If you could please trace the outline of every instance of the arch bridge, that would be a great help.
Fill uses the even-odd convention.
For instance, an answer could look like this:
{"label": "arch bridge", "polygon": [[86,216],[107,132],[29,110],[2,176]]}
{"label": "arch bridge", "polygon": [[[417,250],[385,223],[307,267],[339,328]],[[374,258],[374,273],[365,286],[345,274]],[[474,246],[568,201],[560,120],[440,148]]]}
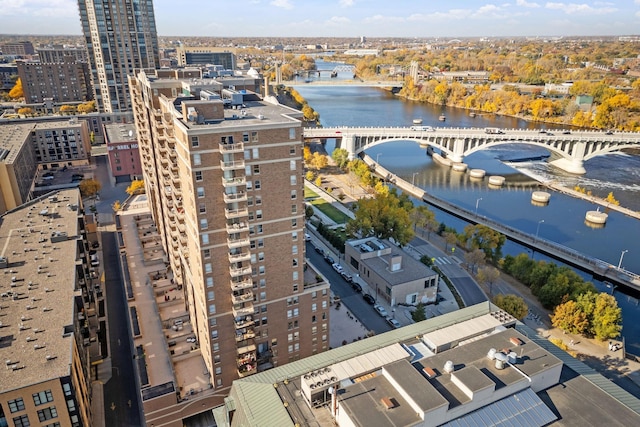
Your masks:
{"label": "arch bridge", "polygon": [[400,140],[411,140],[425,146],[429,146],[439,149],[453,162],[462,162],[465,157],[477,151],[499,145],[521,143],[539,146],[557,154],[560,158],[551,162],[557,167],[573,174],[585,174],[584,162],[596,156],[617,152],[627,148],[640,148],[640,133],[626,132],[582,131],[572,131],[552,130],[546,131],[522,129],[474,128],[460,128],[420,126],[406,127],[352,127],[304,128],[304,139],[317,139],[336,138],[340,143],[335,145],[347,150],[351,160],[368,148],[391,141]]}

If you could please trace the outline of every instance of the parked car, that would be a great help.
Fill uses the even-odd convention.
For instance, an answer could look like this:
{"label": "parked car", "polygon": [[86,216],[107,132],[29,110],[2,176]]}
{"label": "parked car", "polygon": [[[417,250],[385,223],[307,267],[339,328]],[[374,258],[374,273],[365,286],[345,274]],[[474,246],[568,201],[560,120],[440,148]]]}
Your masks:
{"label": "parked car", "polygon": [[375,303],[374,308],[382,317],[387,317],[388,315],[385,308],[382,306],[378,304],[376,304]]}
{"label": "parked car", "polygon": [[314,246],[314,250],[318,253],[324,256],[324,252],[320,247]]}
{"label": "parked car", "polygon": [[311,238],[310,234],[306,233],[304,233],[304,237],[305,241],[311,241]]}
{"label": "parked car", "polygon": [[395,319],[391,317],[387,317],[386,320],[389,325],[396,329],[401,327],[401,325],[398,320]]}
{"label": "parked car", "polygon": [[193,336],[189,337],[185,340],[189,343],[194,343],[196,342],[196,338]]}
{"label": "parked car", "polygon": [[332,266],[333,269],[337,272],[341,274],[343,271],[343,270],[342,266],[338,263],[333,263]]}
{"label": "parked car", "polygon": [[341,274],[345,281],[349,282],[347,283],[352,283],[353,281],[353,280],[352,276],[345,271],[344,270],[339,274]]}
{"label": "parked car", "polygon": [[327,263],[331,265],[333,265],[335,262],[333,258],[330,255],[326,254],[325,254],[324,258]]}
{"label": "parked car", "polygon": [[355,291],[360,293],[362,292],[362,288],[359,284],[355,282],[351,282],[351,286]]}
{"label": "parked car", "polygon": [[99,246],[99,242],[97,241],[95,241],[91,243],[91,247],[94,248],[98,248]]}
{"label": "parked car", "polygon": [[363,299],[369,304],[371,305],[375,304],[375,299],[372,295],[364,293],[363,295]]}
{"label": "parked car", "polygon": [[54,176],[52,175],[43,175],[42,178],[42,180],[53,180],[54,178]]}

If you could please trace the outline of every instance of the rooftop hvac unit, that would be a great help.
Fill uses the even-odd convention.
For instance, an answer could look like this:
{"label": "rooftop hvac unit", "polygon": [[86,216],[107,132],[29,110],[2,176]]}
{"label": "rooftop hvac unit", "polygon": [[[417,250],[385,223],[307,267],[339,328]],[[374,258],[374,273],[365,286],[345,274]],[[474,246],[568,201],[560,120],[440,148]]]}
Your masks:
{"label": "rooftop hvac unit", "polygon": [[444,370],[446,373],[450,373],[454,371],[455,368],[453,362],[451,361],[446,361],[444,366]]}

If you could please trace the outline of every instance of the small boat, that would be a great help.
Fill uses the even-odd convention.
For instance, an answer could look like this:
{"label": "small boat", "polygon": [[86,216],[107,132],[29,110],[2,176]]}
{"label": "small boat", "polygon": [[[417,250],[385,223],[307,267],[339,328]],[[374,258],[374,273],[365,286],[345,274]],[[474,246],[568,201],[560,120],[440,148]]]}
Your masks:
{"label": "small boat", "polygon": [[420,124],[424,121],[420,118],[416,118],[412,120],[413,124]]}
{"label": "small boat", "polygon": [[476,117],[476,113],[474,112],[472,112],[468,115],[471,115],[469,116],[473,118]]}
{"label": "small boat", "polygon": [[439,117],[440,122],[441,121],[445,121],[446,120],[446,116],[443,114],[442,113]]}

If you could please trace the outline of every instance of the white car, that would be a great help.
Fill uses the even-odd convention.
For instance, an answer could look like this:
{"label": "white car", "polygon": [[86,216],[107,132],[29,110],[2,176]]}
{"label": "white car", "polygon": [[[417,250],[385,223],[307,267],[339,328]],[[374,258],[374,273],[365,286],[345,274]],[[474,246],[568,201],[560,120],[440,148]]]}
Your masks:
{"label": "white car", "polygon": [[343,269],[341,265],[337,263],[333,263],[332,266],[336,272],[341,273],[343,272]]}
{"label": "white car", "polygon": [[388,315],[385,308],[382,306],[378,304],[376,304],[375,303],[374,308],[381,316],[386,318]]}
{"label": "white car", "polygon": [[387,317],[386,319],[387,323],[395,329],[397,329],[401,327],[401,325],[399,321],[391,317]]}
{"label": "white car", "polygon": [[311,241],[311,237],[310,234],[306,233],[304,233],[304,240],[307,241]]}

